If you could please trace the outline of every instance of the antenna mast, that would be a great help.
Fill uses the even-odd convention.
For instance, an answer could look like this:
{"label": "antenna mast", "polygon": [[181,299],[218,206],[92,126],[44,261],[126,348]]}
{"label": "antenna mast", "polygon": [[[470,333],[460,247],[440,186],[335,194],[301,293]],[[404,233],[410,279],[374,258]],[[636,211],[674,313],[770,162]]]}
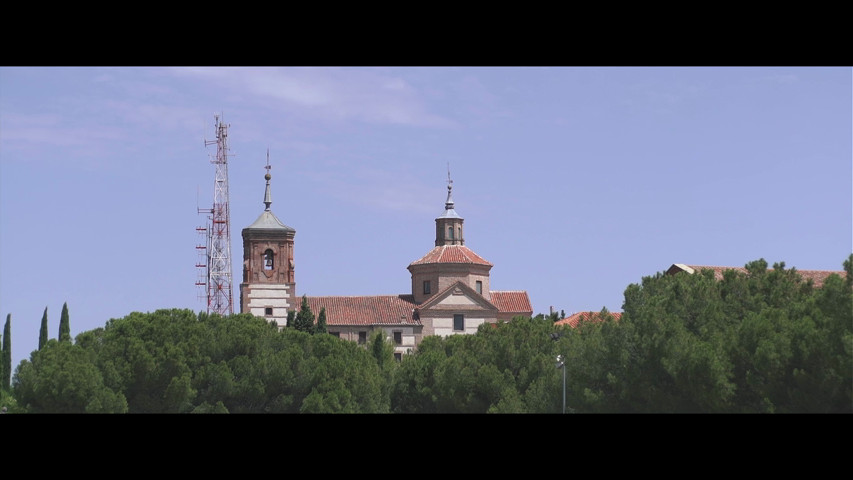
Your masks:
{"label": "antenna mast", "polygon": [[[228,153],[227,136],[228,125],[220,122],[219,115],[215,115],[216,141],[205,140],[205,146],[217,144],[217,154],[210,161],[216,166],[213,209],[198,209],[198,213],[208,213],[208,226],[197,228],[200,233],[206,235],[206,246],[198,245],[200,259],[196,266],[203,269],[196,284],[206,287],[207,312],[228,315],[233,314],[232,291],[232,276],[229,197],[227,162]],[[201,257],[205,256],[206,261],[202,264]]]}

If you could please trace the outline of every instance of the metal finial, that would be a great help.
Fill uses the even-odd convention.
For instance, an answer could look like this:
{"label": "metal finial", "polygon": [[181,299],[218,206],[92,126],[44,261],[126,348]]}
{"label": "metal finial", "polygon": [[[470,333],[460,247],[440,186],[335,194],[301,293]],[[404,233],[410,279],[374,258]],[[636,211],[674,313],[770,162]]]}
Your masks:
{"label": "metal finial", "polygon": [[271,198],[271,191],[270,182],[271,176],[270,172],[271,166],[269,162],[269,147],[267,150],[267,164],[264,168],[268,171],[267,172],[264,177],[266,181],[265,194],[264,198],[265,210],[269,212],[272,201]]}
{"label": "metal finial", "polygon": [[452,210],[454,207],[454,203],[451,196],[452,186],[453,181],[452,180],[450,174],[449,161],[448,163],[448,187],[447,185],[448,193],[445,207],[447,211],[448,210]]}

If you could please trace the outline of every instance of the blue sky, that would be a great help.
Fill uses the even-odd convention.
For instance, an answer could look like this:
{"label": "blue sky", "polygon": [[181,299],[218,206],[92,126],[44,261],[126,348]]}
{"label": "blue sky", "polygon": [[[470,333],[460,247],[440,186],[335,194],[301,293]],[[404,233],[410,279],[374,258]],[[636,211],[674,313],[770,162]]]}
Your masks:
{"label": "blue sky", "polygon": [[443,212],[449,163],[457,212],[465,219],[465,244],[492,263],[491,289],[528,291],[535,312],[621,309],[625,287],[676,263],[739,266],[759,258],[803,269],[839,270],[851,251],[853,162],[851,67],[719,67],[510,67],[109,68],[0,67],[0,313],[12,315],[13,360],[16,366],[36,348],[42,314],[47,306],[50,338],[56,338],[62,304],[68,302],[72,335],[103,326],[109,319],[164,308],[205,309],[195,285],[197,230],[206,220],[197,210],[212,205],[215,147],[203,142],[215,139],[214,113],[229,124],[229,176],[235,305],[239,305],[242,252],[240,232],[262,213],[267,148],[272,166],[272,211],[295,230],[296,279],[298,295],[372,295],[410,293],[411,279],[406,267],[434,247],[435,218]]}

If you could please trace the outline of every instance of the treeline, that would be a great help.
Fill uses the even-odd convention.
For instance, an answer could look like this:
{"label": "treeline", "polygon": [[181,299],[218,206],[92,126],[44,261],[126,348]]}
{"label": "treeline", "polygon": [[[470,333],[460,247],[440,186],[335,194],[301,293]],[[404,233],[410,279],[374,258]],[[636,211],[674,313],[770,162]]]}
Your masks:
{"label": "treeline", "polygon": [[[11,314],[7,314],[2,336],[2,342],[0,342],[0,406],[2,406],[1,413],[7,413],[11,406],[13,412],[17,411],[15,398],[12,395],[10,382],[12,374],[12,365],[11,352],[12,348],[11,335]],[[70,327],[70,323],[67,302],[63,304],[60,321],[58,339],[63,342],[71,342]],[[39,350],[48,342],[48,310],[46,306],[41,321],[38,345]]]}
{"label": "treeline", "polygon": [[846,277],[831,275],[820,289],[780,263],[769,268],[763,259],[746,265],[747,273],[728,271],[720,281],[709,271],[670,276],[658,273],[626,288],[622,318],[617,322],[603,310],[603,320],[556,328],[549,316],[516,319],[505,324],[481,326],[477,334],[424,338],[415,352],[396,362],[390,341],[377,331],[364,346],[329,335],[318,329],[288,327],[283,330],[245,313],[224,317],[178,309],[132,314],[108,322],[105,327],[79,334],[73,342],[50,340],[16,368],[11,388],[18,412],[44,413],[89,412],[140,413],[559,413],[563,408],[578,413],[853,413],[853,254],[844,263]]}

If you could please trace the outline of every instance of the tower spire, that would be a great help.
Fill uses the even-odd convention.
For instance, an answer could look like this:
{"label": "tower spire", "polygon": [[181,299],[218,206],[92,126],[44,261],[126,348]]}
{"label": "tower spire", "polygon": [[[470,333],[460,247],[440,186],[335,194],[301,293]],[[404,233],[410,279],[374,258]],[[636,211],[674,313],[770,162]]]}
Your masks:
{"label": "tower spire", "polygon": [[271,166],[269,162],[269,147],[267,150],[267,164],[264,168],[268,171],[267,172],[264,177],[266,181],[265,193],[264,198],[265,210],[270,212],[270,207],[272,202],[271,197],[271,191],[270,182],[271,176],[270,172]]}
{"label": "tower spire", "polygon": [[451,196],[452,192],[452,185],[453,181],[452,181],[450,173],[449,162],[448,163],[448,181],[447,179],[448,187],[447,185],[448,192],[445,207],[446,210],[454,210],[454,203]]}
{"label": "tower spire", "polygon": [[447,197],[443,214],[436,219],[436,239],[435,246],[448,245],[464,245],[464,241],[462,228],[463,220],[455,210],[454,203],[452,196],[452,186],[453,182],[450,173],[449,163],[448,161]]}

